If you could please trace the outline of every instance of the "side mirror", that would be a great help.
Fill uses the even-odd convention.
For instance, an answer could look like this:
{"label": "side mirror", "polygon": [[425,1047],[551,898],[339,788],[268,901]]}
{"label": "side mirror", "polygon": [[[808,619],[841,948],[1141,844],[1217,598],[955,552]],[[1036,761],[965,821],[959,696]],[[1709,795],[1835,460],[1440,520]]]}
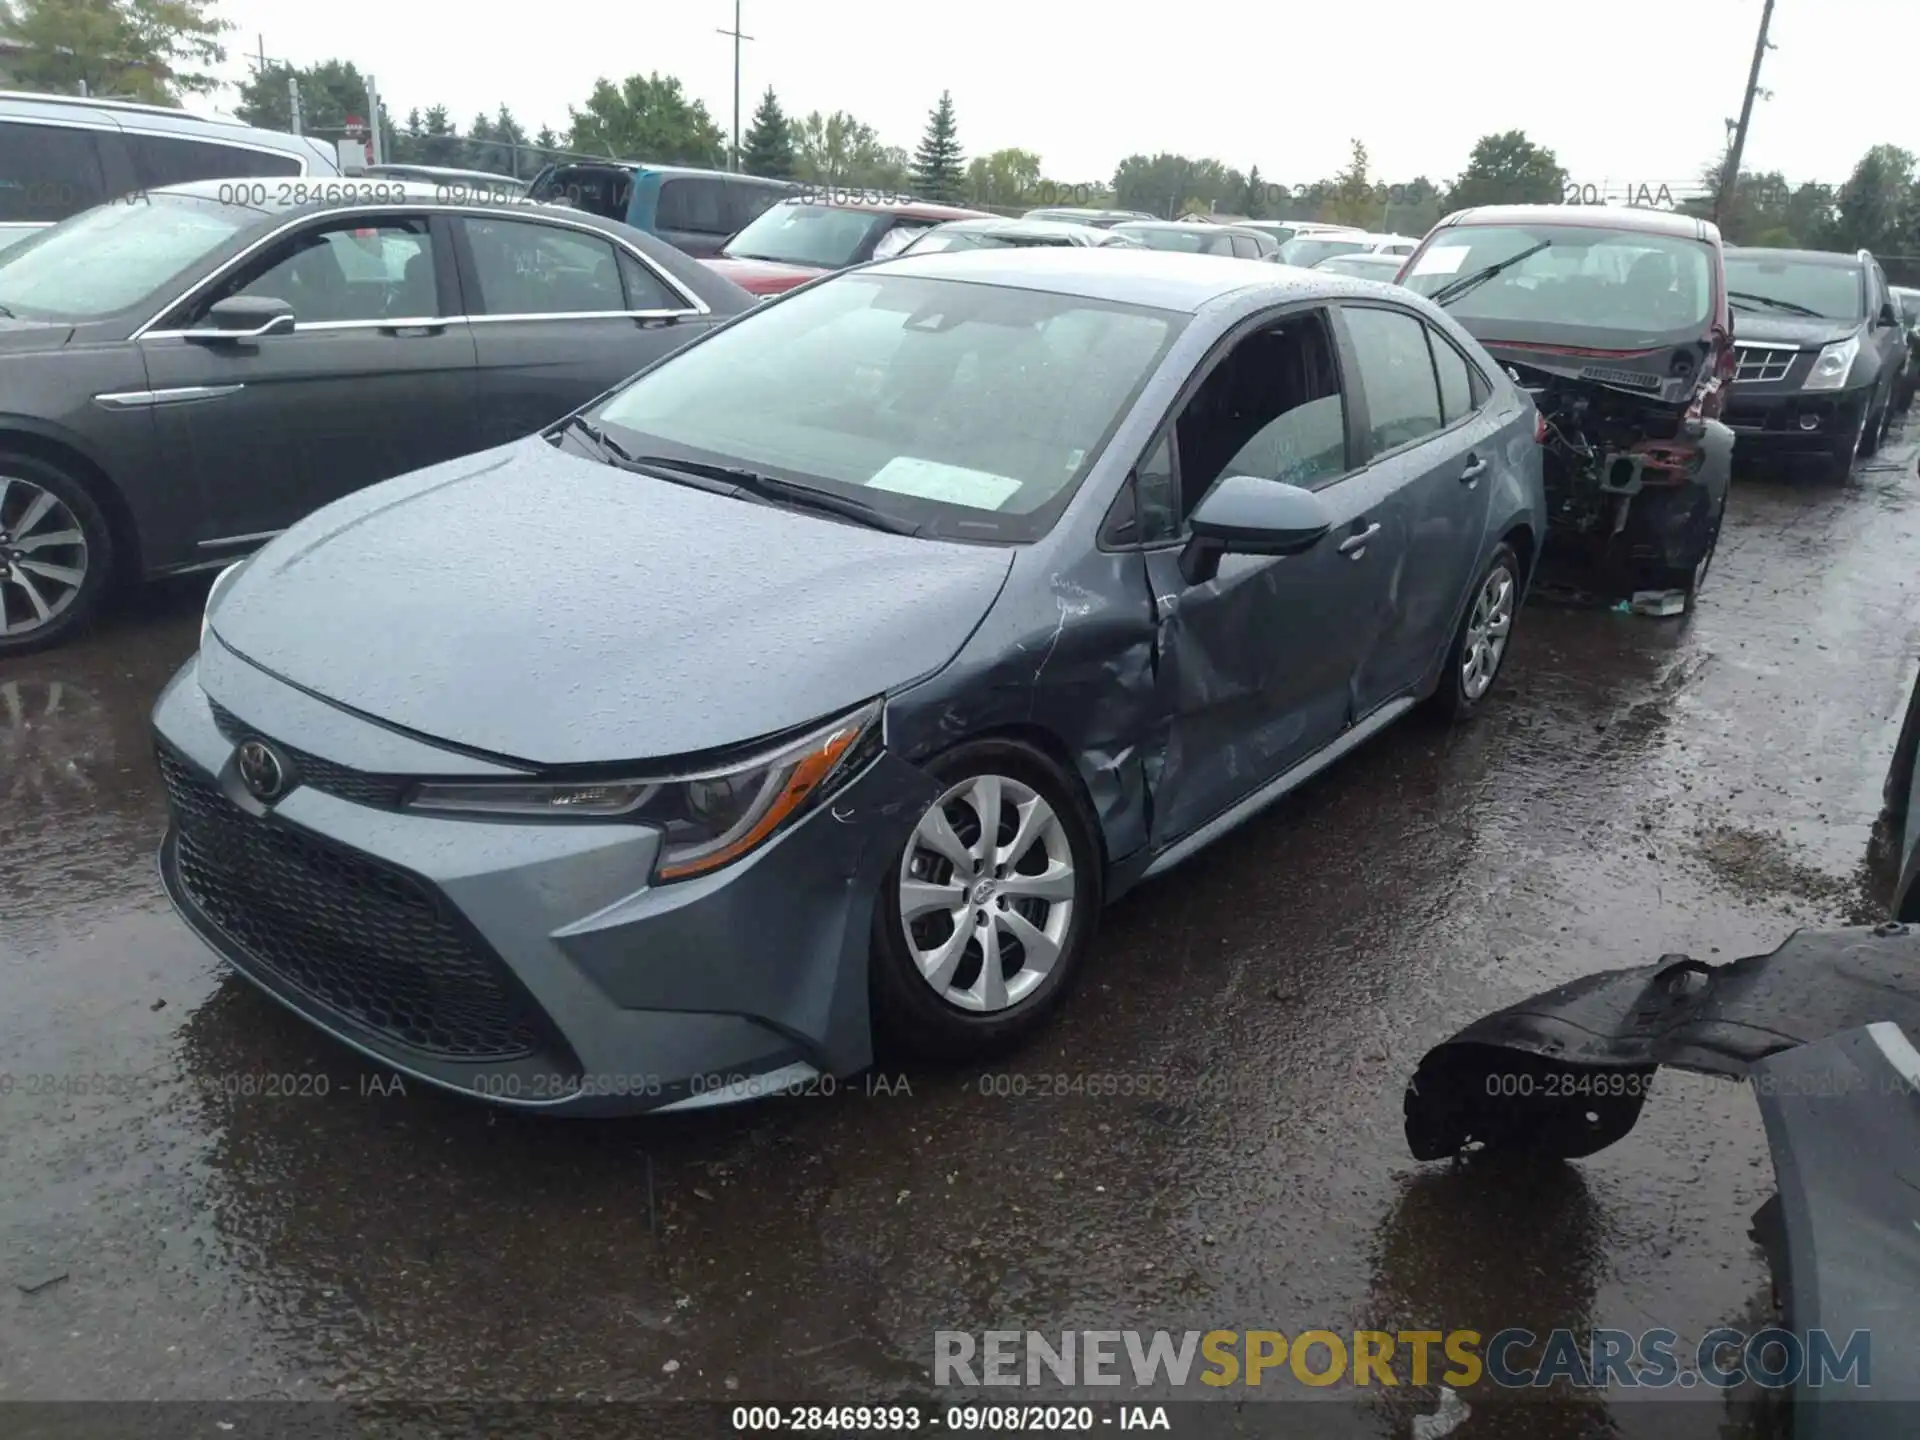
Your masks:
{"label": "side mirror", "polygon": [[291,334],[295,330],[296,318],[292,306],[282,299],[265,296],[231,296],[210,306],[203,326],[187,333],[187,338],[208,343],[226,343],[255,340],[269,336]]}
{"label": "side mirror", "polygon": [[1231,475],[1218,480],[1189,517],[1191,536],[1179,559],[1182,576],[1191,586],[1206,583],[1217,575],[1221,557],[1228,553],[1279,556],[1298,554],[1312,549],[1332,528],[1332,519],[1316,493],[1280,482],[1244,475]]}

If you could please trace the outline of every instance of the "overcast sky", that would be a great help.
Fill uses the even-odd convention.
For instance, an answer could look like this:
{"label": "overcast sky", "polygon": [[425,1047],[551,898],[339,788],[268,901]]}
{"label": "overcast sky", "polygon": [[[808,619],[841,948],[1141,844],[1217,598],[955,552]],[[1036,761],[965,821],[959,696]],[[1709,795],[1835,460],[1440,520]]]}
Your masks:
{"label": "overcast sky", "polygon": [[[1589,0],[1582,5],[1505,0],[1403,0],[1094,4],[1087,0],[888,0],[744,0],[741,125],[769,83],[790,115],[845,108],[910,150],[942,88],[951,90],[967,155],[1015,145],[1038,151],[1049,179],[1104,180],[1128,152],[1167,150],[1217,158],[1284,184],[1308,183],[1337,171],[1355,135],[1369,146],[1377,179],[1450,178],[1480,134],[1519,127],[1554,150],[1576,183],[1690,181],[1719,148],[1744,87],[1762,0]],[[218,11],[237,24],[233,48],[301,64],[346,57],[376,77],[390,114],[443,102],[464,132],[475,112],[507,103],[527,129],[563,128],[596,79],[656,70],[676,76],[726,130],[732,126],[732,40],[733,0],[564,0],[462,7],[443,0],[381,0],[372,4],[292,4],[285,0],[218,0]],[[1871,143],[1919,147],[1920,17],[1916,0],[1777,0],[1768,55],[1746,165],[1837,183]]]}

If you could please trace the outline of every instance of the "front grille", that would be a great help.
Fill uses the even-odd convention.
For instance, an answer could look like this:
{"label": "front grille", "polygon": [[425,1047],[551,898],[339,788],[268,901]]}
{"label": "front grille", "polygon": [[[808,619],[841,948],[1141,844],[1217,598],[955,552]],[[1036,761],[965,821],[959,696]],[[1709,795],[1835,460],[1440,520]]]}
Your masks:
{"label": "front grille", "polygon": [[1790,348],[1775,348],[1744,345],[1735,345],[1736,369],[1735,382],[1754,382],[1765,383],[1782,381],[1787,377],[1798,354],[1797,350]]}
{"label": "front grille", "polygon": [[290,763],[292,784],[306,786],[354,803],[382,808],[398,808],[407,781],[396,777],[361,772],[286,745],[251,726],[210,698],[209,705],[217,726],[225,737],[236,744],[252,739],[267,741]]}
{"label": "front grille", "polygon": [[1647,392],[1659,392],[1664,383],[1659,377],[1641,372],[1589,365],[1580,371],[1581,378]]}
{"label": "front grille", "polygon": [[415,1051],[461,1061],[518,1059],[541,1049],[542,1029],[536,1007],[501,962],[449,915],[443,903],[417,881],[372,859],[269,817],[250,816],[162,744],[156,754],[176,825],[179,880],[198,908],[248,960],[331,1009]]}

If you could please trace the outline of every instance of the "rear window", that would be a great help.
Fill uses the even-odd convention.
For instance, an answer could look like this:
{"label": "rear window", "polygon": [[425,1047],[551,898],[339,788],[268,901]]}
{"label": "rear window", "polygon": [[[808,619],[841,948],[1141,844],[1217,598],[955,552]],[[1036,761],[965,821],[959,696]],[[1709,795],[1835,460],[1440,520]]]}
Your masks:
{"label": "rear window", "polygon": [[1862,275],[1858,267],[1797,260],[1782,256],[1729,253],[1725,257],[1729,301],[1735,311],[1856,321],[1864,317]]}
{"label": "rear window", "polygon": [[1458,226],[1437,233],[1414,258],[1401,284],[1440,303],[1476,337],[1528,343],[1588,344],[1598,348],[1637,348],[1697,339],[1708,324],[1712,302],[1713,252],[1703,241],[1605,226],[1557,224]]}
{"label": "rear window", "polygon": [[155,188],[198,180],[297,175],[303,173],[301,160],[292,155],[170,137],[130,134],[125,139],[132,152],[136,175],[142,188]]}
{"label": "rear window", "polygon": [[1280,247],[1279,256],[1282,263],[1303,268],[1310,268],[1329,256],[1362,252],[1366,243],[1352,239],[1325,239],[1304,235],[1296,237]]}
{"label": "rear window", "polygon": [[260,212],[196,197],[160,193],[144,199],[98,206],[41,232],[0,253],[0,306],[22,318],[61,320],[92,319],[119,313],[150,297],[168,283],[208,257],[260,217]]}
{"label": "rear window", "polygon": [[61,220],[97,204],[107,197],[95,133],[81,128],[0,121],[0,223],[43,223]]}
{"label": "rear window", "polygon": [[1210,250],[1214,242],[1221,237],[1198,231],[1153,228],[1122,225],[1115,227],[1115,232],[1149,248],[1159,250],[1200,253]]}
{"label": "rear window", "polygon": [[660,231],[677,231],[717,236],[731,235],[735,227],[728,223],[729,204],[725,180],[701,178],[666,178],[661,183],[656,207],[655,228]]}

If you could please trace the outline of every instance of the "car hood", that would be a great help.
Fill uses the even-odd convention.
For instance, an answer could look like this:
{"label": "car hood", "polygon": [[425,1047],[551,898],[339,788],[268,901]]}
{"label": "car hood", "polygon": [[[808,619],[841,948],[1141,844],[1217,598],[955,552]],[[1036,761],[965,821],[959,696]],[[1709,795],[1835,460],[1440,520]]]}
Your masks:
{"label": "car hood", "polygon": [[706,265],[730,281],[753,294],[762,295],[784,292],[828,272],[826,267],[812,267],[769,261],[731,257],[723,255],[704,260]]}
{"label": "car hood", "polygon": [[1819,318],[1758,314],[1742,310],[1735,313],[1733,323],[1735,343],[1793,343],[1803,348],[1812,349],[1846,338],[1860,328],[1860,323]]}
{"label": "car hood", "polygon": [[0,317],[0,353],[21,353],[61,348],[74,334],[74,326],[64,322],[48,322]]}
{"label": "car hood", "polygon": [[561,452],[538,436],[372,487],[315,513],[265,548],[220,595],[209,622],[220,642],[278,677],[381,722],[507,759],[554,765],[681,756],[753,740],[818,719],[937,670],[951,659],[991,606],[1011,566],[1013,550],[902,537],[630,473]]}

